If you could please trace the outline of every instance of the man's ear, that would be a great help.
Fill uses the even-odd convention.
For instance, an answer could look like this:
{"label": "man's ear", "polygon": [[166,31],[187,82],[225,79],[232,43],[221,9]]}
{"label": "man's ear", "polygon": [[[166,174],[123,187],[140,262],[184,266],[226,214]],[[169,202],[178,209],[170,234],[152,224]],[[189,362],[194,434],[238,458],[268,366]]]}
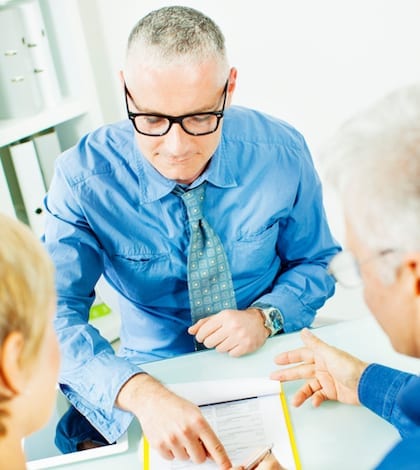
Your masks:
{"label": "man's ear", "polygon": [[119,72],[119,76],[122,87],[124,88],[125,80],[124,74],[123,70],[120,70]]}
{"label": "man's ear", "polygon": [[26,378],[23,365],[21,359],[24,343],[22,333],[14,331],[8,334],[0,348],[0,393],[7,397],[13,398],[12,397],[22,392],[26,383]]}
{"label": "man's ear", "polygon": [[411,280],[410,283],[412,286],[413,292],[420,302],[420,252],[412,252],[405,255],[403,263],[407,270]]}
{"label": "man's ear", "polygon": [[230,70],[229,75],[229,81],[227,93],[228,93],[227,100],[225,107],[226,108],[227,108],[231,105],[233,93],[236,87],[237,71],[238,70],[234,67],[233,66]]}

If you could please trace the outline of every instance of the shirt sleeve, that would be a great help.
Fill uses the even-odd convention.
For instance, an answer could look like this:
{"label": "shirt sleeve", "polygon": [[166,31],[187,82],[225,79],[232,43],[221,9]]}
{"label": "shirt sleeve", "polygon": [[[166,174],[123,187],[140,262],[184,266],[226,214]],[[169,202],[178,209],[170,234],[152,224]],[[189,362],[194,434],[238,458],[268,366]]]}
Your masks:
{"label": "shirt sleeve", "polygon": [[299,164],[300,178],[295,201],[284,230],[280,234],[277,244],[277,249],[282,261],[282,268],[273,285],[272,290],[256,300],[257,302],[274,306],[280,310],[284,320],[283,328],[285,332],[295,331],[311,324],[317,311],[334,292],[335,280],[326,270],[330,259],[341,249],[330,232],[323,204],[321,183],[314,167],[310,153],[302,136],[299,147],[294,150],[297,154],[296,160]]}
{"label": "shirt sleeve", "polygon": [[417,424],[407,415],[401,407],[398,399],[410,385],[412,381],[418,379],[415,375],[390,368],[377,364],[371,364],[364,371],[359,382],[358,389],[358,393],[360,402],[369,409],[389,422],[396,427],[403,438],[411,435],[419,429]]}
{"label": "shirt sleeve", "polygon": [[131,377],[141,371],[138,366],[121,357],[116,356],[112,347],[88,321],[90,307],[95,297],[94,289],[103,269],[103,264],[100,246],[81,210],[71,188],[58,166],[50,190],[45,202],[47,214],[44,240],[46,248],[52,258],[56,268],[57,310],[55,325],[61,349],[61,367],[59,380],[61,388],[73,405],[112,443],[125,431],[132,419],[132,414],[116,408],[114,404],[119,391],[124,383]]}
{"label": "shirt sleeve", "polygon": [[412,436],[411,436],[398,442],[392,449],[375,468],[375,470],[393,470],[397,469],[402,470],[416,470],[419,468],[420,456],[420,431],[419,431]]}

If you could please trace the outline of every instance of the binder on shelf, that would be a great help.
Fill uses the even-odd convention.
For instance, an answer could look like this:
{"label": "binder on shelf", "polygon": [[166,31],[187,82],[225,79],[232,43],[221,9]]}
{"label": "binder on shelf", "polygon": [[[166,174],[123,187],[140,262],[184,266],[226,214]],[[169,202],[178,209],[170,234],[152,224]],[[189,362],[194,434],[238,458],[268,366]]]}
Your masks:
{"label": "binder on shelf", "polygon": [[9,216],[16,218],[16,214],[11,193],[10,194],[8,183],[6,177],[1,160],[0,161],[0,212]]}
{"label": "binder on shelf", "polygon": [[38,157],[44,180],[45,186],[48,189],[50,185],[54,171],[55,159],[61,152],[60,144],[56,133],[54,129],[44,133],[33,136],[33,140]]}
{"label": "binder on shelf", "polygon": [[60,98],[60,91],[47,35],[40,7],[38,0],[34,0],[18,4],[16,8],[19,12],[23,26],[23,34],[24,43],[29,53],[29,58],[32,70],[42,101],[43,107],[51,107],[57,104]]}
{"label": "binder on shelf", "polygon": [[22,117],[35,114],[41,109],[41,100],[36,86],[35,77],[30,64],[28,49],[22,42],[22,38],[24,34],[22,19],[17,9],[11,7],[5,8],[0,8],[0,119],[9,119]]}
{"label": "binder on shelf", "polygon": [[29,140],[25,142],[12,145],[9,148],[11,157],[22,196],[23,201],[30,226],[37,236],[42,236],[44,232],[44,226],[45,218],[43,201],[46,191],[40,166],[35,148],[33,142]]}
{"label": "binder on shelf", "polygon": [[24,205],[22,196],[17,179],[14,167],[11,158],[10,152],[8,147],[0,147],[0,165],[2,169],[5,179],[9,196],[11,198],[14,211],[14,215],[21,221],[26,224],[29,225],[29,224]]}

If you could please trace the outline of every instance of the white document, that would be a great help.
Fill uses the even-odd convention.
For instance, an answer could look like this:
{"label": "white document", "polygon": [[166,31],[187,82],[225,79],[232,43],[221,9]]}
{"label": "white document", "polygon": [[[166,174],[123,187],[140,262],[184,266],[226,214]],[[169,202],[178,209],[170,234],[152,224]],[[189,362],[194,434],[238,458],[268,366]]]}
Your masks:
{"label": "white document", "polygon": [[[202,412],[224,445],[233,465],[243,465],[259,449],[273,443],[272,451],[284,467],[289,470],[300,469],[299,463],[284,397],[281,400],[281,387],[278,382],[271,381],[267,379],[251,378],[213,381],[184,384],[176,384],[168,387],[176,393],[192,401],[198,405],[202,402],[207,404],[201,406]],[[192,469],[211,470],[218,470],[218,466],[209,460],[199,465],[190,462],[165,460],[159,456],[158,452],[146,445],[143,456],[144,470],[188,470]]]}
{"label": "white document", "polygon": [[39,238],[44,232],[45,214],[43,202],[46,192],[42,174],[35,149],[32,141],[28,141],[23,143],[12,145],[9,148],[11,157],[22,196],[30,226]]}

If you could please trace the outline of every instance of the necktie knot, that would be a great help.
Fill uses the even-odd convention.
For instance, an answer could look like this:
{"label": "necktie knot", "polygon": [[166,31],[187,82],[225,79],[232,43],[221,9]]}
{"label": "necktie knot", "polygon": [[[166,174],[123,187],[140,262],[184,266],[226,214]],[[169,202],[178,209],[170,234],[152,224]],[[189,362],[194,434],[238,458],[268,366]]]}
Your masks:
{"label": "necktie knot", "polygon": [[186,191],[179,186],[175,188],[174,192],[181,197],[184,202],[187,211],[190,224],[194,225],[203,218],[203,214],[202,210],[205,193],[205,182],[199,186],[193,189]]}

